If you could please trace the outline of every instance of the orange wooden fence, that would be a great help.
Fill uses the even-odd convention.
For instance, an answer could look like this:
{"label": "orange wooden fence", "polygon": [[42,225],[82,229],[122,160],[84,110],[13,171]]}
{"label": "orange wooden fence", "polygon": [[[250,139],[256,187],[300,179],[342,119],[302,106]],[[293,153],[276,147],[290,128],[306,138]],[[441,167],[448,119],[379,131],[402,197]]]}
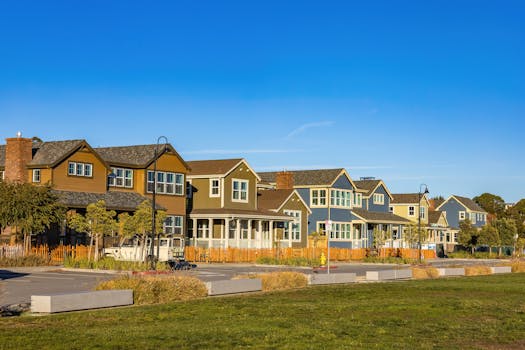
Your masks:
{"label": "orange wooden fence", "polygon": [[[50,257],[51,261],[57,263],[63,263],[65,257],[78,258],[76,259],[87,258],[88,256],[89,247],[80,245],[75,246],[65,245],[58,246],[52,249],[51,249],[46,245],[40,245],[32,248],[31,253],[32,254],[44,257]],[[94,254],[94,247],[92,247],[91,252],[92,258]]]}
{"label": "orange wooden fence", "polygon": [[[418,249],[400,248],[383,248],[379,250],[379,257],[399,257],[411,259],[418,259],[418,253],[419,255]],[[433,250],[421,250],[423,259],[432,259],[437,258],[436,252]]]}

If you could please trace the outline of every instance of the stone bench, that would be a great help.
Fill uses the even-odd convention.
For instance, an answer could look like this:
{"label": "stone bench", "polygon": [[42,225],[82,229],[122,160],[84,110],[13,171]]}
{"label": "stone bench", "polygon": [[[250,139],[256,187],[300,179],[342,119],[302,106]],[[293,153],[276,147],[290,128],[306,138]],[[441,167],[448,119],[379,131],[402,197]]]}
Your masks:
{"label": "stone bench", "polygon": [[356,273],[333,273],[331,274],[314,274],[308,275],[308,284],[313,285],[338,284],[347,283],[356,283]]}
{"label": "stone bench", "polygon": [[494,274],[507,273],[511,273],[512,271],[512,267],[510,266],[501,266],[497,267],[492,267],[490,268],[492,273]]}
{"label": "stone bench", "polygon": [[366,271],[366,280],[371,281],[393,280],[402,279],[408,279],[412,278],[412,270],[408,269],[395,269],[394,270]]}
{"label": "stone bench", "polygon": [[437,270],[439,274],[440,277],[459,276],[465,276],[465,269],[463,268],[437,268]]}
{"label": "stone bench", "polygon": [[42,295],[31,295],[31,312],[36,313],[53,313],[91,309],[111,307],[129,305],[133,304],[133,290],[103,290],[101,291],[92,291],[69,293]]}
{"label": "stone bench", "polygon": [[237,279],[235,280],[225,280],[206,282],[206,285],[208,292],[209,297],[210,296],[241,293],[261,291],[262,289],[262,279]]}

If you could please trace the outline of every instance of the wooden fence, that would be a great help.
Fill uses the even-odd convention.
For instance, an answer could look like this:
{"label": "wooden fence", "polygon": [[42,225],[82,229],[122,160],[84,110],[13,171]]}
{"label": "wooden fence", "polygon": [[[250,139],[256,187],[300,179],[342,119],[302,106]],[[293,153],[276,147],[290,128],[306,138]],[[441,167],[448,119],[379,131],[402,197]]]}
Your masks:
{"label": "wooden fence", "polygon": [[[327,257],[328,253],[326,247],[320,248],[292,248],[270,249],[209,248],[185,247],[185,256],[186,260],[194,262],[246,263],[254,263],[259,258],[265,257],[278,259],[301,258],[313,260],[319,260],[322,256]],[[79,245],[75,246],[63,245],[53,248],[49,248],[46,244],[31,248],[31,254],[43,257],[49,257],[53,263],[63,263],[66,256],[77,259],[88,258],[89,247]],[[362,248],[358,249],[330,248],[330,261],[346,261],[361,260],[367,256],[367,249]],[[385,248],[378,251],[378,257],[400,257],[412,259],[418,259],[418,249],[407,249]],[[25,256],[22,245],[0,245],[0,258],[5,257],[11,258]],[[436,253],[432,250],[422,250],[423,259],[429,259],[436,258]],[[91,256],[94,257],[94,247],[92,247]]]}

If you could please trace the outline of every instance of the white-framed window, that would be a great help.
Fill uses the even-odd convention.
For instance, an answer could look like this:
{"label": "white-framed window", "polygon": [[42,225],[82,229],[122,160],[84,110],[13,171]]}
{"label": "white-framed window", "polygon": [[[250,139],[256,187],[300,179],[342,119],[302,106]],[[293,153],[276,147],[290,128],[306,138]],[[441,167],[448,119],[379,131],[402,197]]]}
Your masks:
{"label": "white-framed window", "polygon": [[109,177],[108,182],[110,187],[117,187],[132,188],[133,186],[133,170],[131,169],[120,168],[112,167],[111,170],[115,177]]}
{"label": "white-framed window", "polygon": [[415,216],[415,206],[409,206],[408,209],[408,215],[411,216]]}
{"label": "white-framed window", "polygon": [[384,204],[384,194],[376,193],[374,193],[373,196],[373,204],[382,205]]}
{"label": "white-framed window", "polygon": [[466,215],[465,211],[459,211],[459,220],[465,220],[466,216]]}
{"label": "white-framed window", "polygon": [[351,196],[352,192],[348,190],[331,189],[330,192],[330,202],[331,206],[338,207],[351,208]]}
{"label": "white-framed window", "polygon": [[326,189],[311,189],[311,206],[326,206],[326,196],[327,192]]}
{"label": "white-framed window", "polygon": [[317,231],[320,235],[325,236],[326,234],[326,226],[325,221],[318,221],[316,225],[317,227]]}
{"label": "white-framed window", "polygon": [[476,217],[476,213],[470,213],[470,220],[472,224],[475,224],[477,222]]}
{"label": "white-framed window", "polygon": [[392,213],[394,212],[394,207],[393,206],[389,206],[389,212]]}
{"label": "white-framed window", "polygon": [[301,237],[301,211],[291,210],[283,210],[284,214],[294,217],[294,222],[285,222],[284,239],[289,239],[290,235],[293,241],[300,241]]}
{"label": "white-framed window", "polygon": [[237,202],[248,202],[248,192],[249,182],[248,180],[234,179],[232,181],[232,201]]}
{"label": "white-framed window", "polygon": [[220,197],[220,179],[216,178],[218,179],[210,179],[209,182],[210,191],[209,193],[209,197]]}
{"label": "white-framed window", "polygon": [[164,233],[167,234],[182,234],[183,230],[183,216],[179,216],[167,215],[164,224]]}
{"label": "white-framed window", "polygon": [[240,239],[249,239],[248,220],[240,220]]}
{"label": "white-framed window", "polygon": [[32,182],[37,183],[39,183],[41,180],[41,169],[33,169],[32,172]]}
{"label": "white-framed window", "polygon": [[362,193],[354,193],[353,196],[353,206],[356,207],[362,207]]}
{"label": "white-framed window", "polygon": [[[184,195],[184,175],[179,173],[165,172],[161,171],[157,171],[156,185],[156,193],[162,194],[177,195]],[[147,192],[152,194],[153,190],[155,177],[153,171],[147,171]]]}
{"label": "white-framed window", "polygon": [[333,240],[351,240],[351,225],[350,223],[338,222],[332,222],[332,229],[330,233],[330,239]]}
{"label": "white-framed window", "polygon": [[425,214],[426,212],[425,207],[421,207],[420,205],[420,217],[423,219],[425,219]]}
{"label": "white-framed window", "polygon": [[92,176],[92,169],[93,165],[89,163],[72,162],[68,162],[68,175],[73,176],[93,177]]}

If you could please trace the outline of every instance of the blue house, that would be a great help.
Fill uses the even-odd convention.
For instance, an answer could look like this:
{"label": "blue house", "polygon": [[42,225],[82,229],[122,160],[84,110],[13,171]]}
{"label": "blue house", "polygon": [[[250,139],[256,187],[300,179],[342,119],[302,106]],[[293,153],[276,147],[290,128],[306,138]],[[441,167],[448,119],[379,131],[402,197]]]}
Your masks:
{"label": "blue house", "polygon": [[362,207],[362,194],[364,190],[358,189],[344,168],[337,169],[327,169],[277,172],[263,172],[258,174],[262,180],[272,186],[276,186],[277,189],[292,188],[296,189],[299,194],[310,209],[311,213],[308,224],[308,233],[317,232],[323,233],[327,231],[326,223],[331,221],[330,240],[330,246],[335,247],[353,248],[367,246],[370,242],[365,222],[361,221],[352,222],[352,210],[355,206]]}
{"label": "blue house", "polygon": [[373,238],[375,234],[382,238],[375,244],[380,244],[384,247],[389,247],[398,248],[404,246],[403,233],[404,226],[408,224],[409,220],[400,216],[393,214],[390,209],[390,203],[393,197],[385,184],[382,180],[371,178],[365,178],[354,182],[360,192],[356,192],[358,199],[352,209],[352,222],[364,222],[367,232],[369,247],[374,245]]}
{"label": "blue house", "polygon": [[454,229],[459,229],[459,222],[469,219],[474,227],[480,228],[487,224],[487,212],[484,210],[476,203],[472,199],[455,195],[452,195],[437,207],[436,209],[444,212],[449,225]]}

